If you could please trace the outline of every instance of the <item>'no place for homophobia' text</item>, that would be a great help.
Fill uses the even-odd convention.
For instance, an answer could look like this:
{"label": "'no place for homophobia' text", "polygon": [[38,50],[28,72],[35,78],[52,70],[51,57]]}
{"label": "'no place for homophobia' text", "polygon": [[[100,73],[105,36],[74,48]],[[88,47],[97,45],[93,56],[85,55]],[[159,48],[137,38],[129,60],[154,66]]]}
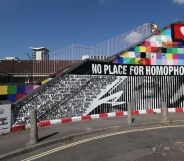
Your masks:
{"label": "'no place for homophobia' text", "polygon": [[115,75],[134,76],[138,75],[137,76],[145,75],[144,76],[180,76],[184,75],[184,66],[163,66],[164,65],[158,66],[160,65],[155,66],[149,65],[151,66],[135,65],[126,65],[108,64],[98,64],[92,63],[91,66],[91,73],[94,75]]}

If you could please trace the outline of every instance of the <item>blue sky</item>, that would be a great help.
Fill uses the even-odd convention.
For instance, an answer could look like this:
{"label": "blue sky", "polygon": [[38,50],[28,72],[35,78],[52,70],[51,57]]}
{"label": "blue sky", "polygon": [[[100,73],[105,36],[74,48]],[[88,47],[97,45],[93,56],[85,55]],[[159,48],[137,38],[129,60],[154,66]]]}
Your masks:
{"label": "blue sky", "polygon": [[130,30],[146,22],[152,21],[156,22],[159,26],[164,26],[176,20],[184,21],[184,16],[183,12],[184,8],[184,0],[107,0],[0,0],[0,58],[7,56],[16,56],[22,58],[26,58],[25,54],[32,51],[28,47],[38,47],[43,46],[47,47],[52,51],[62,48],[71,44],[75,44],[94,45],[109,38]]}

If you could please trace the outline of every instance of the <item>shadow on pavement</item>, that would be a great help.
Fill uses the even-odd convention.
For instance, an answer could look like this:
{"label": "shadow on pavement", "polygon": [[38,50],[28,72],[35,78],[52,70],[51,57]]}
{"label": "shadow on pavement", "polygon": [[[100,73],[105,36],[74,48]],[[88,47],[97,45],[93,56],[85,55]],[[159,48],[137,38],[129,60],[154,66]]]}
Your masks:
{"label": "shadow on pavement", "polygon": [[40,142],[46,139],[55,135],[59,133],[60,132],[56,132],[52,133],[43,137],[39,138],[38,141]]}

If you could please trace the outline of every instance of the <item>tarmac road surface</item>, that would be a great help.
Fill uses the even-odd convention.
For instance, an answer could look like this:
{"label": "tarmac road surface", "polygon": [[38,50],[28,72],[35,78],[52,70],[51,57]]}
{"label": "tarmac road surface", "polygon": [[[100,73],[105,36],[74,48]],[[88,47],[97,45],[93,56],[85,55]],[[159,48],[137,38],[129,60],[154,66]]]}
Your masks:
{"label": "tarmac road surface", "polygon": [[54,146],[49,147],[45,147],[27,154],[21,156],[16,158],[10,159],[13,161],[18,160],[22,160],[26,161],[30,160],[43,161],[184,161],[184,125],[173,125],[171,126],[166,126],[150,127],[134,129],[129,129],[121,131],[113,132],[108,133],[99,135],[98,133],[90,137],[86,138],[74,139],[67,143],[60,143]]}

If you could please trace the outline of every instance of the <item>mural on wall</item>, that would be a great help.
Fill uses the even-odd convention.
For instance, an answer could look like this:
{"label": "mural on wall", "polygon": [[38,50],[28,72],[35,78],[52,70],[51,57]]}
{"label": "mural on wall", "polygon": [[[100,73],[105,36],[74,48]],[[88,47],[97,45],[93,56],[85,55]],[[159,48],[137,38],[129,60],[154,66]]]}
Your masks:
{"label": "mural on wall", "polygon": [[[38,108],[38,119],[41,120],[57,119],[62,118],[83,115],[90,106],[91,102],[101,93],[105,94],[104,91],[108,92],[112,85],[111,85],[114,81],[116,82],[117,77],[105,76],[78,75],[70,74],[60,78],[56,79],[49,84],[40,91],[17,105],[13,110],[13,119],[15,124],[20,124],[23,122],[29,122],[29,113],[32,108]],[[109,101],[111,100],[107,100],[107,102]]]}
{"label": "mural on wall", "polygon": [[11,104],[3,104],[5,105],[0,105],[0,134],[2,134],[10,132],[11,120]]}
{"label": "mural on wall", "polygon": [[32,93],[35,89],[39,87],[39,85],[7,85],[5,86],[0,86],[0,101],[3,100],[7,100],[13,103],[14,102],[22,98],[27,95]]}
{"label": "mural on wall", "polygon": [[131,103],[133,109],[137,110],[152,109],[160,108],[162,100],[166,101],[167,107],[170,108],[184,107],[184,45],[184,34],[183,30],[184,24],[177,23],[167,27],[160,31],[156,31],[153,35],[118,55],[115,59],[108,61],[100,61],[94,62],[90,61],[85,61],[79,66],[68,73],[64,76],[56,78],[49,83],[32,96],[19,103],[13,112],[14,114],[14,123],[19,124],[22,122],[29,122],[29,110],[33,108],[38,108],[38,120],[44,120],[57,119],[76,116],[117,111],[127,111],[127,103]]}
{"label": "mural on wall", "polygon": [[[95,113],[93,114],[98,113],[111,112],[115,110],[115,108],[114,107],[118,105],[119,106],[125,104],[121,97],[124,93],[122,89],[123,88],[119,88],[118,90],[119,85],[125,84],[124,83],[127,78],[126,76],[123,77],[117,76],[115,81],[108,85],[105,90],[102,90],[101,93],[98,94],[96,98],[92,100],[89,106],[86,110],[84,114],[87,115],[93,112]],[[97,112],[98,109],[95,109],[101,105],[103,105],[105,104],[104,108],[98,110]],[[113,77],[115,77],[114,75]],[[111,110],[110,108],[111,106]]]}
{"label": "mural on wall", "polygon": [[112,61],[112,63],[117,64],[133,64],[154,65],[184,65],[184,45],[183,43],[184,39],[183,30],[184,24],[174,24],[170,26],[168,26],[164,29],[160,31],[156,31],[154,35],[140,43],[132,47],[118,56],[117,58]]}
{"label": "mural on wall", "polygon": [[[130,48],[126,51],[118,55],[117,58],[112,61],[113,64],[131,64],[154,65],[167,65],[169,69],[174,65],[176,65],[175,68],[183,68],[184,62],[184,24],[179,23],[175,23],[171,25],[160,31],[156,31],[154,35],[138,44]],[[135,85],[135,93],[139,93],[134,96],[142,97],[142,99],[148,98],[149,101],[144,100],[144,104],[148,104],[145,106],[149,107],[156,103],[156,108],[160,107],[157,103],[162,101],[154,101],[157,100],[163,99],[164,96],[168,107],[183,107],[184,88],[183,83],[184,83],[183,76],[183,69],[179,71],[175,71],[177,76],[171,76],[161,77],[157,76],[147,77],[140,77],[139,81],[143,84],[136,83],[137,87]],[[139,99],[136,101],[137,105],[140,100]],[[150,100],[154,98],[155,96],[155,100]],[[143,82],[146,82],[145,86]],[[136,104],[135,107],[136,109]]]}

